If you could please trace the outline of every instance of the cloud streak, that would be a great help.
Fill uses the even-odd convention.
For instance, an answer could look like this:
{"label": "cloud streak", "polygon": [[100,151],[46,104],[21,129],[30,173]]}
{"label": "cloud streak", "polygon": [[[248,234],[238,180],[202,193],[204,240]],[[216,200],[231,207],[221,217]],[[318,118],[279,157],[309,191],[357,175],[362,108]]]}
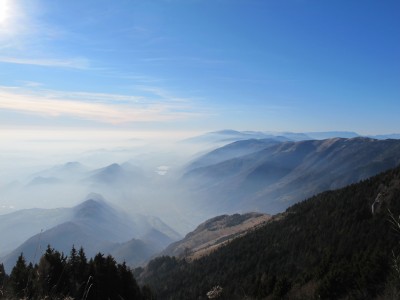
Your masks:
{"label": "cloud streak", "polygon": [[28,65],[32,65],[50,67],[72,68],[75,69],[89,69],[89,61],[84,58],[60,59],[50,59],[30,58],[8,57],[0,57],[0,62],[5,63],[19,64]]}
{"label": "cloud streak", "polygon": [[189,102],[184,102],[168,101],[167,99],[155,100],[142,97],[130,96],[114,94],[109,94],[74,92],[68,92],[44,90],[29,90],[16,87],[0,87],[0,110],[9,111],[46,117],[56,118],[65,116],[83,120],[86,120],[115,125],[140,122],[163,122],[179,120],[200,116],[202,114],[195,111],[195,107]]}

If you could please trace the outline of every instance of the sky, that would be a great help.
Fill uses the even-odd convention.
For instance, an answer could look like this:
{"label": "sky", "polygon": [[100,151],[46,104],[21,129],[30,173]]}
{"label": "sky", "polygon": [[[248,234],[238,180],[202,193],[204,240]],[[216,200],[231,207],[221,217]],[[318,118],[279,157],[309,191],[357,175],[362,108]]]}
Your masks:
{"label": "sky", "polygon": [[13,136],[29,136],[59,138],[72,132],[112,132],[137,132],[139,136],[153,136],[158,133],[179,137],[191,133],[224,129],[295,132],[345,130],[366,134],[400,133],[400,2],[396,0],[375,1],[365,0],[151,0],[71,0],[65,1],[43,0],[0,0],[0,138],[4,140]]}

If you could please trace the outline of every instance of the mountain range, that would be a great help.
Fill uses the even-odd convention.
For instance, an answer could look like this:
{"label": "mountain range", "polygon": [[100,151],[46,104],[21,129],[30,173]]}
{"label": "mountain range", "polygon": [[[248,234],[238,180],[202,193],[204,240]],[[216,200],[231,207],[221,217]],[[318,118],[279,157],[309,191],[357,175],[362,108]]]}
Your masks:
{"label": "mountain range", "polygon": [[208,209],[215,212],[223,212],[258,211],[270,213],[276,213],[303,199],[323,191],[339,188],[359,181],[396,166],[400,163],[400,140],[389,139],[385,140],[358,137],[349,139],[343,138],[337,138],[322,140],[309,140],[297,142],[278,142],[274,140],[245,140],[226,145],[207,154],[192,162],[187,168],[183,180],[197,196],[195,205],[201,209]]}
{"label": "mountain range", "polygon": [[150,286],[156,294],[157,299],[205,299],[216,296],[221,299],[398,299],[400,295],[398,275],[400,250],[399,246],[400,184],[400,166],[373,177],[337,190],[324,192],[294,205],[259,227],[206,255],[191,261],[168,256],[163,256],[151,260],[145,268],[138,268],[135,272],[141,283]]}
{"label": "mountain range", "polygon": [[[35,173],[23,181],[13,183],[1,190],[2,204],[17,205],[19,200],[43,207],[57,207],[59,201],[75,203],[81,194],[94,190],[111,197],[111,202],[125,208],[130,207],[130,215],[112,206],[99,196],[93,195],[71,208],[37,209],[27,209],[0,215],[0,233],[6,242],[0,245],[0,254],[9,266],[14,263],[18,252],[25,252],[31,261],[40,256],[40,251],[48,244],[67,254],[74,241],[85,247],[86,252],[91,255],[98,251],[105,251],[136,265],[180,238],[179,234],[159,219],[138,213],[131,214],[133,209],[139,211],[145,205],[171,215],[170,210],[178,214],[167,220],[169,224],[174,224],[170,219],[193,223],[186,226],[193,229],[196,221],[220,214],[245,214],[250,211],[273,214],[281,212],[294,203],[323,191],[335,189],[363,180],[380,172],[396,166],[400,163],[400,140],[392,139],[381,140],[358,136],[355,132],[279,133],[245,132],[226,130],[203,135],[199,140],[214,141],[213,150],[194,159],[184,166],[181,179],[164,180],[166,176],[148,177],[149,172],[130,163],[112,164],[94,169],[77,162],[70,162]],[[203,244],[180,243],[174,245],[178,250],[166,250],[166,254],[182,254],[182,249],[195,250]],[[339,135],[351,138],[340,138],[318,139]],[[216,148],[221,141],[224,146]],[[181,205],[186,205],[184,214]],[[125,202],[117,202],[121,197]],[[208,233],[204,230],[199,236]],[[178,174],[179,170],[174,170],[174,174]],[[217,234],[214,239],[220,239]]]}
{"label": "mountain range", "polygon": [[[36,263],[49,244],[59,251],[68,254],[74,244],[75,248],[83,247],[88,256],[93,257],[97,252],[110,253],[119,261],[124,261],[130,265],[139,265],[172,242],[180,238],[180,235],[157,218],[140,215],[130,216],[112,207],[99,195],[91,194],[85,201],[75,207],[69,208],[46,210],[25,210],[7,215],[0,216],[0,223],[1,235],[9,239],[7,232],[12,228],[13,235],[18,234],[18,228],[23,235],[9,244],[7,248],[3,249],[3,253],[14,246],[13,250],[0,259],[4,264],[6,270],[9,272],[22,252],[28,261]],[[35,219],[26,219],[27,216],[35,216]]]}
{"label": "mountain range", "polygon": [[56,208],[72,204],[78,204],[80,200],[93,191],[109,198],[116,194],[115,198],[131,193],[131,191],[141,186],[147,179],[142,169],[127,162],[120,164],[115,163],[99,168],[90,168],[78,162],[68,162],[32,174],[26,177],[0,188],[0,195],[3,207],[1,213],[8,212],[5,208],[10,207],[39,207]]}
{"label": "mountain range", "polygon": [[334,138],[344,138],[367,137],[375,139],[400,139],[400,134],[392,134],[370,135],[361,135],[355,132],[347,131],[333,131],[311,132],[279,132],[269,131],[265,132],[259,131],[240,131],[229,129],[210,132],[197,136],[186,139],[182,142],[188,143],[219,144],[226,144],[241,140],[256,139],[274,139],[282,141],[293,141],[316,140],[320,140]]}

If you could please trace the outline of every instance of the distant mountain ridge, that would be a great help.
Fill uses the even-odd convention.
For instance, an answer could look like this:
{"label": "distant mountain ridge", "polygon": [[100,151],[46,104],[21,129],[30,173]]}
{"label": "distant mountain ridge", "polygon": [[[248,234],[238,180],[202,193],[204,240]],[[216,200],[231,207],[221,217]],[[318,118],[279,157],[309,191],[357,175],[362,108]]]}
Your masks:
{"label": "distant mountain ridge", "polygon": [[[216,149],[198,158],[189,164],[186,168],[186,170],[191,170],[202,167],[219,163],[224,161],[230,159],[242,156],[263,150],[269,146],[276,145],[282,142],[281,140],[270,138],[263,139],[254,139],[242,140],[234,142],[222,147]],[[282,141],[288,141],[287,139]]]}
{"label": "distant mountain ridge", "polygon": [[[22,243],[11,252],[3,257],[0,261],[4,263],[6,270],[10,271],[20,253],[23,253],[28,261],[37,262],[48,244],[58,250],[68,254],[74,244],[76,248],[83,247],[88,256],[93,256],[99,252],[112,253],[120,262],[125,261],[129,264],[134,265],[140,264],[172,242],[176,240],[179,235],[157,218],[149,218],[142,216],[132,217],[112,208],[100,195],[92,194],[84,202],[72,208],[59,210],[61,214],[58,225],[54,222],[46,223],[53,226],[35,234]],[[10,221],[9,215],[0,216],[0,224],[7,224],[8,217],[10,227],[18,221],[18,212],[12,214],[16,217]],[[55,210],[42,210],[44,215],[56,214]],[[135,255],[122,250],[128,246],[131,251],[136,252]],[[160,242],[155,243],[155,239]]]}
{"label": "distant mountain ridge", "polygon": [[[142,169],[132,164],[126,162],[121,164],[114,163],[100,168],[92,169],[78,162],[69,162],[64,164],[55,166],[32,174],[12,184],[7,185],[0,189],[0,198],[4,207],[4,211],[11,211],[6,209],[8,207],[26,207],[27,199],[34,199],[35,206],[40,207],[51,207],[51,208],[64,206],[72,201],[75,204],[86,195],[91,192],[95,191],[112,198],[115,193],[120,197],[141,186],[147,179]],[[5,213],[3,212],[0,207],[0,213]]]}
{"label": "distant mountain ridge", "polygon": [[[400,140],[378,140],[361,137],[348,139],[338,138],[323,140],[309,140],[297,142],[291,142],[271,143],[263,150],[193,169],[189,167],[184,177],[184,182],[191,185],[201,200],[194,204],[220,212],[255,211],[274,213],[282,211],[292,204],[305,198],[326,190],[339,188],[369,177],[400,164]],[[248,141],[239,141],[208,153],[191,164],[197,164],[202,165],[217,152],[219,159],[223,159],[225,151],[229,159],[232,147],[239,148],[242,143],[246,149]]]}
{"label": "distant mountain ridge", "polygon": [[86,180],[91,183],[95,185],[116,185],[133,184],[137,184],[138,181],[142,181],[145,176],[143,172],[140,168],[134,166],[128,163],[120,164],[115,163],[99,169],[93,170]]}
{"label": "distant mountain ridge", "polygon": [[89,168],[79,162],[68,162],[61,165],[57,165],[48,169],[35,173],[31,177],[33,182],[37,178],[55,178],[59,181],[73,181],[82,177],[85,173],[89,171]]}
{"label": "distant mountain ridge", "polygon": [[250,139],[274,139],[282,141],[286,140],[293,141],[316,140],[320,140],[334,138],[344,138],[367,137],[377,139],[400,139],[400,134],[395,133],[391,134],[367,135],[361,135],[355,132],[349,131],[332,131],[310,132],[296,132],[258,131],[240,131],[229,129],[208,132],[201,135],[184,140],[184,142],[201,143],[217,143],[227,144],[232,142]]}
{"label": "distant mountain ridge", "polygon": [[241,140],[254,139],[266,139],[291,140],[283,136],[280,136],[272,134],[254,131],[239,131],[227,129],[228,130],[223,130],[205,133],[205,134],[183,140],[183,142],[188,143],[195,143],[218,144],[225,144]]}

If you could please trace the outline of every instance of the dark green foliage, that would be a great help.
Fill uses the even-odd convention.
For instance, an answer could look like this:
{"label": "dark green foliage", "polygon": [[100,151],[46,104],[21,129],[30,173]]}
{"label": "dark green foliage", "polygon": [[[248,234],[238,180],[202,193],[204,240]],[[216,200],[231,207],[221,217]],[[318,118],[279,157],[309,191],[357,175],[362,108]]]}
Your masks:
{"label": "dark green foliage", "polygon": [[[88,262],[82,248],[77,252],[73,246],[69,258],[49,246],[40,260],[39,264],[35,266],[31,264],[27,266],[22,253],[19,257],[16,264],[11,273],[6,285],[6,289],[1,291],[4,295],[6,299],[19,299],[23,298],[34,299],[63,299],[70,296],[74,299],[113,300],[127,299],[136,300],[141,300],[154,299],[151,291],[148,287],[144,288],[143,293],[137,284],[132,272],[125,264],[117,264],[115,260],[112,256],[105,257],[100,253]],[[2,277],[0,272],[0,283],[3,283],[2,278],[6,280],[6,275]],[[2,265],[0,265],[0,271],[2,270]]]}
{"label": "dark green foliage", "polygon": [[127,267],[125,263],[118,265],[118,271],[119,277],[120,279],[118,283],[119,289],[121,291],[120,296],[124,299],[143,299],[147,300],[152,298],[152,295],[150,290],[145,293],[143,290],[143,294],[141,297],[141,293],[140,289],[135,280],[133,274],[129,268]]}
{"label": "dark green foliage", "polygon": [[6,273],[5,272],[4,266],[1,262],[0,267],[0,298],[1,300],[1,295],[4,293],[3,289],[4,291],[4,286],[6,283],[8,279],[8,277]]}
{"label": "dark green foliage", "polygon": [[30,276],[30,271],[26,264],[25,258],[24,258],[22,253],[21,253],[17,261],[15,266],[12,270],[9,281],[10,287],[14,295],[18,297],[22,297],[27,294],[26,293],[26,289],[28,285],[28,280]]}
{"label": "dark green foliage", "polygon": [[67,258],[61,253],[60,253],[49,246],[48,247],[45,253],[41,258],[38,267],[38,281],[39,293],[43,296],[57,294],[55,295],[63,294],[67,294],[69,286],[68,281],[69,280],[68,276],[66,264]]}
{"label": "dark green foliage", "polygon": [[[373,299],[386,294],[391,288],[393,257],[392,252],[400,255],[399,237],[389,221],[388,209],[397,217],[400,213],[400,167],[372,178],[336,191],[328,191],[292,206],[287,211],[265,226],[241,238],[236,239],[226,246],[209,255],[191,263],[167,257],[158,258],[149,263],[146,269],[141,270],[140,280],[156,291],[158,299],[207,299],[206,295],[215,285],[223,287],[223,297],[227,299],[243,299],[247,297],[258,299]],[[372,215],[371,206],[381,192],[382,195],[378,210]]]}

